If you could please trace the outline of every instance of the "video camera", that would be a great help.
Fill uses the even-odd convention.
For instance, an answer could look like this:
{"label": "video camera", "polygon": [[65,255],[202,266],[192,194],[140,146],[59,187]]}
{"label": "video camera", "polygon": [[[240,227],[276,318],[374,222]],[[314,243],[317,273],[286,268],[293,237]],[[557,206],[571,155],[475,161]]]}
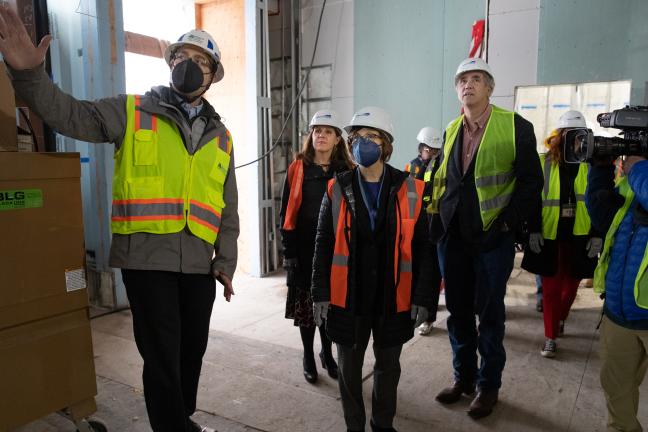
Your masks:
{"label": "video camera", "polygon": [[571,163],[590,162],[594,157],[603,156],[612,156],[617,157],[625,155],[630,155],[648,157],[648,106],[629,106],[606,113],[602,113],[597,116],[597,120],[601,127],[621,129],[623,137],[611,137],[595,136],[590,128],[577,128],[568,130],[564,139],[564,149],[565,161]]}

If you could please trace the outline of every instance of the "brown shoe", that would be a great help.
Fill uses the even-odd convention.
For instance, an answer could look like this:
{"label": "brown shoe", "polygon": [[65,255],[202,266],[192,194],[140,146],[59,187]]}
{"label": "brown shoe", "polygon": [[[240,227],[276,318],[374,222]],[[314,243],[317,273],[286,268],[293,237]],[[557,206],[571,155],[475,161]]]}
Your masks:
{"label": "brown shoe", "polygon": [[437,394],[436,400],[444,404],[451,404],[456,402],[461,399],[462,394],[470,395],[475,392],[475,385],[466,383],[459,382],[455,382],[451,387],[447,387]]}
{"label": "brown shoe", "polygon": [[478,391],[477,395],[470,405],[470,407],[468,411],[468,415],[474,419],[479,419],[487,416],[491,414],[495,405],[498,400],[498,391],[496,388],[495,390],[485,391]]}

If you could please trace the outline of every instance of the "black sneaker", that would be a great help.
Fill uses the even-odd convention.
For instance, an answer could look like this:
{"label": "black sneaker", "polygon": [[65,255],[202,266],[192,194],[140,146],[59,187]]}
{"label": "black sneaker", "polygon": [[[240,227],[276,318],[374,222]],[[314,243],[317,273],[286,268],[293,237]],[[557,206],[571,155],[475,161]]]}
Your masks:
{"label": "black sneaker", "polygon": [[190,432],[218,432],[214,429],[210,428],[202,426],[201,426],[195,422],[193,420],[189,419],[190,428]]}
{"label": "black sneaker", "polygon": [[555,340],[551,339],[546,339],[545,343],[541,352],[542,357],[551,358],[555,357],[556,352],[557,348]]}

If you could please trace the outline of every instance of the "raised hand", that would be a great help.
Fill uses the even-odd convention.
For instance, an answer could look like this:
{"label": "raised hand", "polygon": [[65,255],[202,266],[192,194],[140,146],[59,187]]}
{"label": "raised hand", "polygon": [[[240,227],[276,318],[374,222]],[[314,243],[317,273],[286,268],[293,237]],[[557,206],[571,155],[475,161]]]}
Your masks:
{"label": "raised hand", "polygon": [[49,46],[52,39],[51,35],[44,36],[37,47],[35,47],[24,25],[16,12],[6,2],[0,2],[0,52],[8,64],[16,70],[31,69],[36,67],[43,63]]}

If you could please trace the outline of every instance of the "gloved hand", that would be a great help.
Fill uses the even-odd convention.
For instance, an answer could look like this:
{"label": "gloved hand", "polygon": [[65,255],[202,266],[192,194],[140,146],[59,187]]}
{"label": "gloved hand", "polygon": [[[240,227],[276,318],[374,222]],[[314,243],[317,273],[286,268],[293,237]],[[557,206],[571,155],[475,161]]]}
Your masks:
{"label": "gloved hand", "polygon": [[586,245],[586,249],[589,253],[587,254],[589,258],[596,258],[600,252],[601,252],[603,243],[603,239],[598,237],[593,237],[588,240],[588,241]]}
{"label": "gloved hand", "polygon": [[314,302],[313,307],[313,311],[314,319],[315,323],[318,327],[322,325],[323,321],[326,320],[327,316],[330,306],[330,301],[321,301],[319,302]]}
{"label": "gloved hand", "polygon": [[419,305],[411,304],[411,319],[415,321],[414,328],[418,327],[422,324],[428,319],[429,313],[427,308]]}
{"label": "gloved hand", "polygon": [[534,253],[539,254],[541,251],[543,244],[544,246],[544,241],[541,233],[536,232],[534,233],[530,233],[529,237],[529,241],[528,243],[530,250]]}

